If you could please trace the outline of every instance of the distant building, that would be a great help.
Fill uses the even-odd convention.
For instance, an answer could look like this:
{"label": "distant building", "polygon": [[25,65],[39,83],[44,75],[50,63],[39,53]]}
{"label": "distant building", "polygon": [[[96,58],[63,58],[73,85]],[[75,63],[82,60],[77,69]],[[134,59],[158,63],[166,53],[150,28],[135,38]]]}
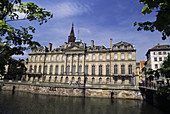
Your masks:
{"label": "distant building", "polygon": [[159,69],[161,65],[166,58],[170,52],[170,45],[161,45],[159,44],[155,46],[147,51],[146,56],[147,56],[147,60],[145,64],[147,66],[145,66],[147,70],[150,68],[154,70],[155,70]]}
{"label": "distant building", "polygon": [[136,50],[132,44],[123,41],[113,44],[112,43],[112,39],[110,39],[110,48],[106,48],[105,46],[101,45],[95,45],[93,40],[91,40],[91,45],[86,47],[86,43],[84,43],[80,40],[76,40],[74,32],[74,28],[72,24],[72,28],[69,36],[68,37],[68,42],[65,42],[62,46],[52,49],[52,45],[53,44],[49,43],[49,47],[43,46],[30,52],[27,67],[28,67],[27,72],[28,73],[27,80],[30,81],[34,81],[60,83],[76,83],[97,84],[120,84],[127,85],[132,84],[133,75],[131,75],[136,73]]}

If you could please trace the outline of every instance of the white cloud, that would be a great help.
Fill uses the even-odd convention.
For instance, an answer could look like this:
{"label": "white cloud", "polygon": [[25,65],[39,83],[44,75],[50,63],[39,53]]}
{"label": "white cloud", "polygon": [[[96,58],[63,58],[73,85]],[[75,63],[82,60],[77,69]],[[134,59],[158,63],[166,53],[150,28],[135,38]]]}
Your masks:
{"label": "white cloud", "polygon": [[90,9],[89,5],[85,4],[75,3],[68,2],[64,2],[62,3],[57,3],[57,4],[52,6],[48,8],[46,9],[48,9],[54,14],[54,18],[60,18],[58,19],[69,17],[78,15],[88,12]]}

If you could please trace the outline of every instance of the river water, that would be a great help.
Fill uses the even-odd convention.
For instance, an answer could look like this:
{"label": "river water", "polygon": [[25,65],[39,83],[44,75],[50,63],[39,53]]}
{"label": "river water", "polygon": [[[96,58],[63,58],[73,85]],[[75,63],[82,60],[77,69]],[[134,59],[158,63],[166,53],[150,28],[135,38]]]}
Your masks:
{"label": "river water", "polygon": [[11,91],[0,91],[0,114],[164,114],[161,111],[149,104],[145,102],[137,100],[129,100],[115,99],[111,100],[111,99],[91,98],[73,97],[52,96],[42,95],[20,92],[15,92],[13,95]]}

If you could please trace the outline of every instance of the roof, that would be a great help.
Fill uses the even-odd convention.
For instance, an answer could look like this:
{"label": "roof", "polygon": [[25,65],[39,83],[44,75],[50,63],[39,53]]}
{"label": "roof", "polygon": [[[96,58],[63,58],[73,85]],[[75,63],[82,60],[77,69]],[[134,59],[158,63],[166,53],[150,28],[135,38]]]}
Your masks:
{"label": "roof", "polygon": [[112,45],[115,46],[126,45],[124,46],[132,45],[132,44],[122,41],[119,42],[115,44]]}

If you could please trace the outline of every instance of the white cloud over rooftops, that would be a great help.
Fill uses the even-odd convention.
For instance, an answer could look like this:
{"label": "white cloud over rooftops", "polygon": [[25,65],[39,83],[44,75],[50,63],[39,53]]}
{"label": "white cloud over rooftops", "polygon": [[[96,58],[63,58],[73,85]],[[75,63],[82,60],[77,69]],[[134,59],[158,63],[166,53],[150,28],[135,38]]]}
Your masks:
{"label": "white cloud over rooftops", "polygon": [[58,3],[52,6],[47,8],[48,9],[53,13],[55,19],[56,18],[60,19],[73,16],[80,15],[84,13],[88,13],[86,12],[90,11],[90,6],[86,4],[82,4],[77,2],[61,2],[63,3]]}

